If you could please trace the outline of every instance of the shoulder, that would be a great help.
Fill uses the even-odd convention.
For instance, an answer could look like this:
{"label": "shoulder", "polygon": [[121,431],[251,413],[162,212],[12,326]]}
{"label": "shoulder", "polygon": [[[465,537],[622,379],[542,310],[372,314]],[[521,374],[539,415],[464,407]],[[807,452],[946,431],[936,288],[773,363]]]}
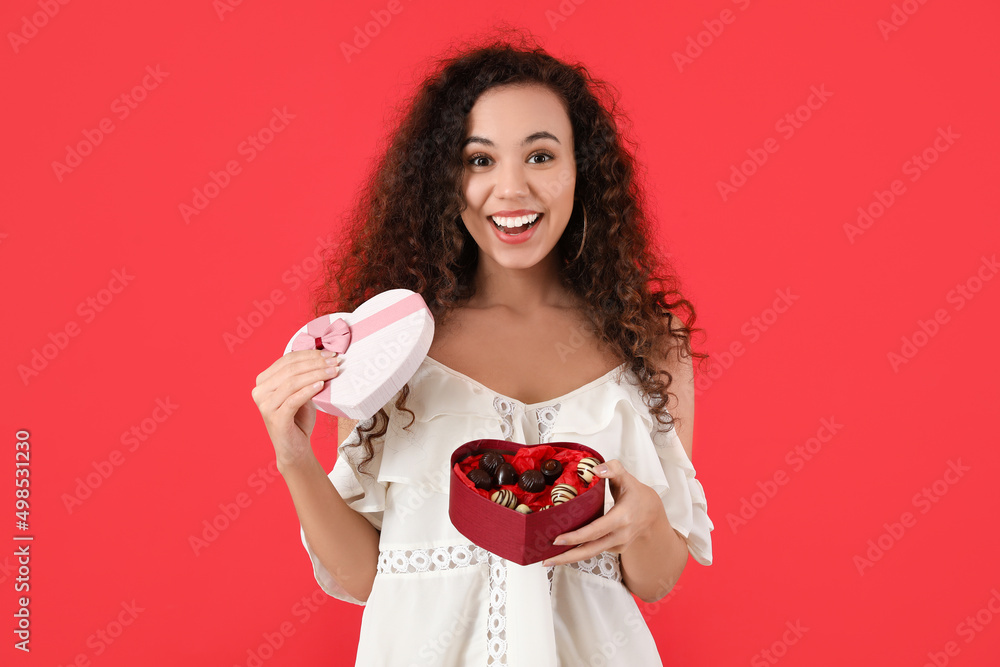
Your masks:
{"label": "shoulder", "polygon": [[[653,361],[655,367],[670,374],[671,378],[668,394],[667,408],[674,420],[676,432],[689,459],[692,459],[692,444],[695,396],[692,357],[688,354],[684,354],[681,347],[672,343],[673,338],[664,335]],[[671,320],[671,329],[676,330],[682,326],[678,318],[674,316]]]}

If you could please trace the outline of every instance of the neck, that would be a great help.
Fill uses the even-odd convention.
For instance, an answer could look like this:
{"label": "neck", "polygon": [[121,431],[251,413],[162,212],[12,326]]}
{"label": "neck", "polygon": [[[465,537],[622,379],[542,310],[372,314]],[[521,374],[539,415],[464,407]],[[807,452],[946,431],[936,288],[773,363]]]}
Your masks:
{"label": "neck", "polygon": [[480,252],[475,278],[476,290],[468,305],[478,309],[503,308],[519,315],[528,315],[545,309],[573,307],[575,300],[572,294],[562,285],[559,272],[557,251],[553,250],[545,259],[528,268],[511,268],[502,266],[485,254]]}

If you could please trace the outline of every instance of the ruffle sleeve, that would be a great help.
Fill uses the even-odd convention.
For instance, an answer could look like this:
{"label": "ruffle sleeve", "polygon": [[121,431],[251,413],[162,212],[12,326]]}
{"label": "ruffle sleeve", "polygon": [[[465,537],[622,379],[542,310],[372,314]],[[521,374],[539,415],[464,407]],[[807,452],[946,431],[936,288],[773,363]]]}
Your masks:
{"label": "ruffle sleeve", "polygon": [[665,431],[663,426],[657,423],[658,428],[651,438],[656,448],[656,452],[669,486],[667,493],[663,495],[665,509],[672,526],[686,537],[689,551],[698,563],[711,566],[713,560],[711,535],[714,525],[708,514],[707,500],[702,484],[696,477],[696,472],[675,430]]}
{"label": "ruffle sleeve", "polygon": [[[579,434],[579,441],[601,451],[606,460],[617,457],[633,476],[654,489],[661,497],[667,517],[672,527],[685,537],[690,554],[702,565],[712,565],[711,531],[715,528],[708,514],[707,501],[703,487],[674,429],[668,430],[653,418],[635,386],[622,379],[622,383],[608,382],[601,386],[602,391],[593,392],[565,404],[556,430]],[[610,510],[613,503],[609,484],[606,488],[606,511]]]}
{"label": "ruffle sleeve", "polygon": [[[387,483],[379,480],[382,456],[382,447],[376,444],[373,459],[365,468],[372,476],[359,472],[358,467],[364,456],[363,449],[356,446],[360,441],[358,426],[370,427],[372,419],[358,423],[346,440],[338,448],[338,456],[335,464],[328,476],[336,489],[351,508],[359,513],[377,529],[381,530],[386,498]],[[317,582],[324,591],[333,597],[355,604],[364,605],[365,603],[351,596],[340,586],[318,558],[307,541],[304,530],[300,525],[300,537],[312,563],[313,571]]]}

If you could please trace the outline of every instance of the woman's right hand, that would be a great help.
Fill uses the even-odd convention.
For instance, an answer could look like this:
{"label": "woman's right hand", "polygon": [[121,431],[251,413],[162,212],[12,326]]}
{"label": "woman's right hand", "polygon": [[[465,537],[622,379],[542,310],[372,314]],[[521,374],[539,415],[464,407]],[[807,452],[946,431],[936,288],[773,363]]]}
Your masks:
{"label": "woman's right hand", "polygon": [[310,442],[310,436],[316,421],[316,408],[310,399],[320,391],[324,382],[339,375],[341,358],[328,350],[296,350],[284,355],[258,375],[252,396],[262,416],[276,453],[276,461],[279,471],[306,461],[314,455]]}

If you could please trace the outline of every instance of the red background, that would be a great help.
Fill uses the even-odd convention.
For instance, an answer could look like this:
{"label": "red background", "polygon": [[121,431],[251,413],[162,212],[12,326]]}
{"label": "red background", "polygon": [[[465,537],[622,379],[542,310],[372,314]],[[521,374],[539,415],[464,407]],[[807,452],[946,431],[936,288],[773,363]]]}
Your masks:
{"label": "red background", "polygon": [[[956,294],[998,250],[997,5],[986,1],[900,3],[648,2],[415,2],[409,0],[349,63],[340,47],[389,3],[243,2],[221,16],[210,0],[166,3],[71,2],[33,31],[23,23],[41,10],[37,0],[9,0],[0,11],[4,137],[0,239],[4,369],[2,533],[14,533],[14,432],[31,432],[31,654],[13,650],[13,540],[0,553],[3,664],[93,665],[247,665],[267,633],[295,629],[264,665],[353,665],[362,608],[329,599],[306,618],[299,601],[317,591],[285,484],[265,470],[275,456],[249,390],[309,315],[306,288],[291,276],[318,277],[309,260],[320,238],[334,238],[383,136],[388,109],[411,90],[433,55],[501,19],[531,29],[555,56],[580,60],[620,90],[647,174],[659,227],[708,334],[700,346],[714,355],[713,373],[700,377],[693,459],[709,501],[715,562],[709,569],[692,561],[670,597],[643,608],[666,664],[696,666],[771,664],[761,652],[774,650],[783,666],[924,664],[989,665],[1000,652],[1000,620],[986,605],[1000,585],[997,527],[996,332],[1000,280],[991,275],[959,310]],[[61,182],[51,166],[106,117],[115,127]],[[724,202],[716,185],[770,137],[779,148]],[[178,209],[233,159],[242,169],[187,225]],[[897,178],[906,189],[853,243],[844,229]],[[251,162],[238,145],[267,124],[275,106],[295,116]],[[240,497],[247,505],[197,556],[188,539]],[[147,65],[169,74],[123,119],[111,104],[143,81]],[[122,458],[91,495],[68,511],[63,498],[118,450]],[[913,182],[904,164],[931,147],[941,127],[959,137]],[[18,369],[73,323],[79,327],[38,374],[23,381]],[[785,456],[817,434],[824,418],[843,426],[799,469]],[[131,452],[120,437],[155,414],[158,398],[178,406]],[[238,345],[223,338],[276,291],[281,303]],[[789,137],[775,123],[807,102],[813,85],[831,93]],[[945,321],[896,369],[888,359],[941,308]],[[132,601],[143,610],[110,645],[93,640]],[[333,420],[321,415],[315,444],[326,467],[334,463]],[[702,53],[679,68],[674,58],[702,33]],[[856,563],[880,538],[887,550],[861,573]],[[786,288],[797,298],[777,319],[767,310]],[[886,531],[907,510],[915,520],[898,539]],[[133,278],[116,294],[104,291],[121,268]],[[759,505],[745,524],[733,523],[745,501]],[[960,478],[944,477],[951,460],[969,468]],[[87,298],[114,297],[90,315]],[[796,621],[808,629],[800,638],[782,634]],[[753,496],[776,475],[787,483]],[[936,502],[913,500],[927,486]],[[883,35],[895,10],[901,26]],[[724,358],[734,341],[744,353]]]}

